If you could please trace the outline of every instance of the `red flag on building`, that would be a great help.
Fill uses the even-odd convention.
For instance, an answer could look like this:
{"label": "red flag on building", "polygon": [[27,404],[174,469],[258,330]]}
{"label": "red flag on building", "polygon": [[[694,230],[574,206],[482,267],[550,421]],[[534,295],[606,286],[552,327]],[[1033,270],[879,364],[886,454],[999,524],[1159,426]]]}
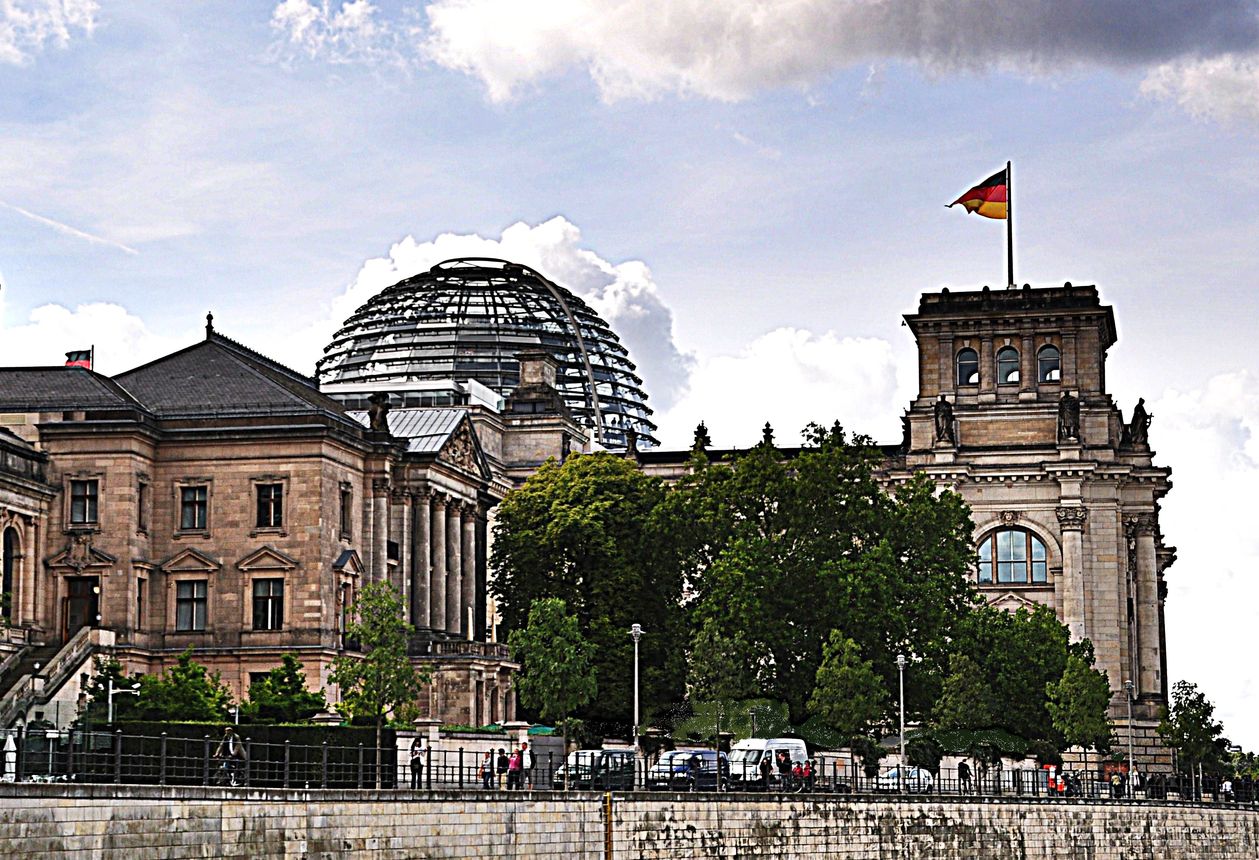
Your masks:
{"label": "red flag on building", "polygon": [[1002,170],[970,189],[949,205],[950,207],[960,204],[970,213],[976,213],[991,219],[1006,219],[1008,215],[1008,170]]}
{"label": "red flag on building", "polygon": [[67,352],[65,366],[70,367],[82,367],[90,370],[92,367],[93,350],[80,350],[76,351]]}

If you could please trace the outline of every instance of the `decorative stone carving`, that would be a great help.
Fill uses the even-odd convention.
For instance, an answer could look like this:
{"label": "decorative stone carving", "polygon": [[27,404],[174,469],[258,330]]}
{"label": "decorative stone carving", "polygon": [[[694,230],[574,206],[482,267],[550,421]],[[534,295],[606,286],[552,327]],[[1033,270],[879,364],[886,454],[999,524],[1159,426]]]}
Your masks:
{"label": "decorative stone carving", "polygon": [[442,449],[441,459],[474,474],[479,474],[481,470],[476,451],[476,446],[466,421],[461,423],[451,435]]}
{"label": "decorative stone carving", "polygon": [[1082,530],[1087,520],[1088,512],[1086,508],[1077,506],[1055,508],[1061,530]]}
{"label": "decorative stone carving", "polygon": [[774,447],[774,432],[771,424],[767,421],[762,430],[762,439],[761,444],[767,447]]}
{"label": "decorative stone carving", "polygon": [[941,394],[934,406],[935,432],[937,442],[943,442],[956,445],[956,436],[954,424],[954,412],[952,404],[947,401],[945,395]]}
{"label": "decorative stone carving", "polygon": [[372,481],[372,489],[375,494],[385,494],[389,492],[391,488],[391,484],[388,478],[374,478]]}
{"label": "decorative stone carving", "polygon": [[390,408],[388,395],[382,392],[375,392],[369,398],[369,429],[376,432],[388,432],[388,415]]}
{"label": "decorative stone carving", "polygon": [[1146,411],[1143,398],[1140,398],[1133,412],[1132,418],[1128,426],[1128,438],[1132,445],[1137,447],[1148,446],[1148,430],[1154,416]]}
{"label": "decorative stone carving", "polygon": [[1080,441],[1080,401],[1069,392],[1063,392],[1059,403],[1058,416],[1058,442]]}
{"label": "decorative stone carving", "polygon": [[93,564],[95,560],[92,545],[92,534],[88,532],[72,534],[65,557],[66,564],[78,571]]}
{"label": "decorative stone carving", "polygon": [[705,451],[711,446],[712,442],[705,424],[702,420],[695,429],[692,451]]}
{"label": "decorative stone carving", "polygon": [[1003,511],[999,513],[998,518],[1001,523],[1005,525],[1012,525],[1017,523],[1021,518],[1021,513],[1017,511]]}
{"label": "decorative stone carving", "polygon": [[1130,537],[1156,535],[1158,529],[1156,517],[1153,513],[1145,512],[1125,515],[1123,519],[1126,533]]}

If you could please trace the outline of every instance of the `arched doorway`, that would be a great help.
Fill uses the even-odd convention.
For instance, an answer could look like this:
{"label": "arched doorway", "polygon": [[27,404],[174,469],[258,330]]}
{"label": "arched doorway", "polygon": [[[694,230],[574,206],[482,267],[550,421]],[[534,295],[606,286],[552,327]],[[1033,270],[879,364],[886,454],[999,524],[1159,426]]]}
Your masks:
{"label": "arched doorway", "polygon": [[14,599],[14,587],[17,570],[17,561],[19,553],[19,536],[16,528],[8,527],[4,532],[0,547],[0,553],[2,572],[2,582],[0,590],[0,615],[7,621],[11,622],[15,614]]}

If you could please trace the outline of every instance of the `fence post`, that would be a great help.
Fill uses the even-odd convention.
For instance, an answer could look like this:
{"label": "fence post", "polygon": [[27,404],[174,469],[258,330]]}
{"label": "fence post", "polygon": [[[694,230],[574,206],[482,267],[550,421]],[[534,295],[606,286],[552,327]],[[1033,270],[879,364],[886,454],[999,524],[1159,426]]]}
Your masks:
{"label": "fence post", "polygon": [[17,743],[15,761],[15,774],[14,778],[15,782],[20,782],[23,778],[25,759],[24,751],[25,743],[25,727],[19,727],[16,732],[16,741]]}
{"label": "fence post", "polygon": [[432,748],[430,743],[425,749],[425,763],[424,767],[425,775],[425,786],[426,790],[431,790],[432,786],[432,766],[431,762],[432,756]]}
{"label": "fence post", "polygon": [[168,736],[166,731],[161,732],[160,749],[160,761],[159,784],[166,785],[167,775],[167,750]]}
{"label": "fence post", "polygon": [[67,738],[67,754],[66,771],[67,781],[74,781],[74,728],[69,728]]}
{"label": "fence post", "polygon": [[460,789],[463,789],[464,773],[464,750],[461,745],[458,749],[458,784]]}
{"label": "fence post", "polygon": [[291,748],[290,743],[290,739],[285,738],[284,756],[283,779],[283,787],[288,789],[290,776],[290,755]]}
{"label": "fence post", "polygon": [[363,787],[364,775],[363,771],[364,765],[364,751],[363,744],[361,741],[358,745],[357,778],[357,788],[361,789]]}
{"label": "fence post", "polygon": [[208,786],[210,779],[210,740],[209,735],[203,735],[203,786]]}
{"label": "fence post", "polygon": [[123,741],[121,729],[117,729],[114,734],[115,739],[114,760],[114,782],[119,785],[122,781],[122,741]]}
{"label": "fence post", "polygon": [[321,788],[328,788],[328,742],[326,738],[322,742],[321,765]]}
{"label": "fence post", "polygon": [[243,742],[245,754],[244,767],[244,773],[243,786],[250,786],[252,757],[251,742],[247,736]]}

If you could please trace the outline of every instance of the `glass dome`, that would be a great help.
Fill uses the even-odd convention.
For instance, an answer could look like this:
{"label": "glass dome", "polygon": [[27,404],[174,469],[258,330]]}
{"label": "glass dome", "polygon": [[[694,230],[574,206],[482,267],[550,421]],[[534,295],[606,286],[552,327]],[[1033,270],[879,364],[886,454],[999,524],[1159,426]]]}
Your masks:
{"label": "glass dome", "polygon": [[389,390],[389,386],[435,390],[474,380],[505,398],[519,383],[517,353],[544,348],[558,362],[557,387],[576,420],[592,430],[595,440],[607,448],[626,448],[627,431],[633,429],[643,445],[656,445],[647,396],[627,351],[611,328],[583,300],[528,267],[498,259],[465,258],[448,260],[379,292],[345,321],[317,364],[317,377],[327,393],[341,400],[351,390]]}

